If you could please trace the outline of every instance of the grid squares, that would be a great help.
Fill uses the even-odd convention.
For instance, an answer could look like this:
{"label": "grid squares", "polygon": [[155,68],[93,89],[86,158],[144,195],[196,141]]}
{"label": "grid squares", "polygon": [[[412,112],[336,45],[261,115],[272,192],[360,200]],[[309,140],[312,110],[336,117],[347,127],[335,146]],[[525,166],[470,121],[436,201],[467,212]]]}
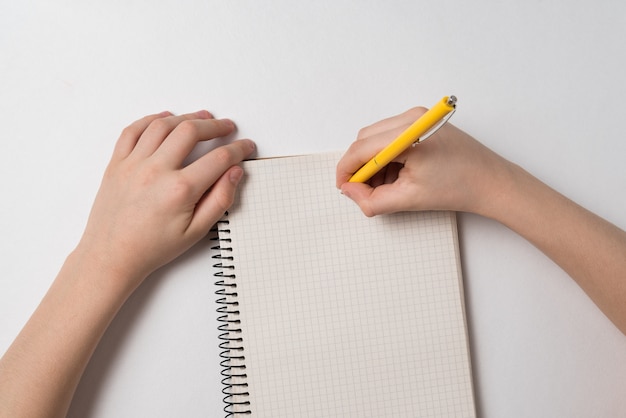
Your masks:
{"label": "grid squares", "polygon": [[454,214],[445,212],[406,213],[368,218],[334,187],[334,175],[338,154],[320,154],[306,156],[244,162],[245,178],[229,217],[236,269],[251,407],[255,416],[281,417],[360,416],[474,416],[474,409]]}

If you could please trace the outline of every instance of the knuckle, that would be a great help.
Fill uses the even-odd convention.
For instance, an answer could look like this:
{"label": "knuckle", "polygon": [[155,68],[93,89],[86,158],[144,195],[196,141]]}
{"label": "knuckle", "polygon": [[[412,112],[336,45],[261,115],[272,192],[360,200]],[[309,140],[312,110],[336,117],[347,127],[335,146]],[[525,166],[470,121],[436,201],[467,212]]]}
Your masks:
{"label": "knuckle", "polygon": [[185,120],[181,122],[180,122],[176,129],[178,131],[185,137],[197,137],[199,134],[199,129],[197,125],[194,121],[190,120]]}
{"label": "knuckle", "polygon": [[374,217],[376,214],[376,212],[372,209],[370,205],[367,205],[365,204],[361,206],[361,209],[365,216],[369,218]]}
{"label": "knuckle", "polygon": [[381,214],[380,209],[373,198],[362,198],[355,200],[361,210],[366,217],[370,218]]}
{"label": "knuckle", "polygon": [[405,113],[406,115],[411,117],[412,119],[416,119],[418,118],[425,113],[428,109],[422,106],[418,106],[407,110]]}
{"label": "knuckle", "polygon": [[357,140],[360,140],[368,137],[372,125],[368,126],[367,126],[360,129],[359,130],[357,134]]}
{"label": "knuckle", "polygon": [[126,176],[133,179],[139,186],[144,187],[152,187],[156,183],[161,176],[161,171],[158,167],[151,165],[147,165],[138,170],[128,166]]}
{"label": "knuckle", "polygon": [[121,133],[121,137],[136,137],[140,135],[140,130],[136,124],[131,124],[123,129]]}
{"label": "knuckle", "polygon": [[234,198],[233,194],[227,192],[223,190],[216,190],[214,196],[214,200],[216,205],[221,212],[226,211],[233,204]]}
{"label": "knuckle", "polygon": [[193,185],[188,179],[181,175],[176,178],[171,187],[171,195],[178,201],[183,201],[187,200],[189,196],[193,194],[194,189]]}
{"label": "knuckle", "polygon": [[[362,144],[362,142],[356,141],[349,146],[347,151],[346,152],[347,156],[348,154],[352,154],[358,149],[359,149]],[[358,138],[361,139],[363,138]]]}
{"label": "knuckle", "polygon": [[382,120],[363,127],[358,131],[357,137],[357,141],[363,139],[370,137],[372,133],[377,131],[377,127],[381,125],[380,124],[385,122],[385,120]]}
{"label": "knuckle", "polygon": [[213,155],[216,161],[220,163],[224,162],[225,163],[234,163],[236,159],[235,153],[232,147],[226,146],[221,147],[217,148],[213,151]]}
{"label": "knuckle", "polygon": [[164,119],[160,118],[162,119],[157,119],[151,122],[149,126],[150,129],[158,132],[169,131],[170,129],[170,125],[168,121]]}

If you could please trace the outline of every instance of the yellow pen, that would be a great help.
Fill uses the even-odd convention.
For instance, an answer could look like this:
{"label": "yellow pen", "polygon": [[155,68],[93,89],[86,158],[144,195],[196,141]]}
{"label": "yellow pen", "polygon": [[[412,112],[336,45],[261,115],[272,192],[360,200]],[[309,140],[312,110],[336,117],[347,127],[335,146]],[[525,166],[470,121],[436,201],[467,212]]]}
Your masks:
{"label": "yellow pen", "polygon": [[412,125],[403,132],[392,142],[358,170],[349,180],[349,182],[366,182],[379,171],[412,145],[421,141],[424,134],[432,130],[439,123],[439,127],[446,122],[445,117],[455,110],[457,100],[455,96],[446,96],[414,122]]}

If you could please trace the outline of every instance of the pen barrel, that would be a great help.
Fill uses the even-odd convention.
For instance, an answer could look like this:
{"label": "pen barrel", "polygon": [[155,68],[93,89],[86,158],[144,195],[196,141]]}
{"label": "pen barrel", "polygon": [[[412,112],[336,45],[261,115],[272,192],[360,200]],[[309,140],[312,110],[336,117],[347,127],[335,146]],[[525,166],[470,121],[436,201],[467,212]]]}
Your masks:
{"label": "pen barrel", "polygon": [[357,171],[349,180],[351,182],[367,182],[371,177],[396,158],[407,149],[422,136],[430,130],[448,114],[454,109],[454,104],[446,96],[414,122],[413,124],[398,136],[395,140],[382,150],[373,158]]}
{"label": "pen barrel", "polygon": [[358,170],[349,180],[349,182],[354,182],[363,183],[367,181],[375,174],[383,168],[379,167],[376,161],[376,157],[369,161]]}

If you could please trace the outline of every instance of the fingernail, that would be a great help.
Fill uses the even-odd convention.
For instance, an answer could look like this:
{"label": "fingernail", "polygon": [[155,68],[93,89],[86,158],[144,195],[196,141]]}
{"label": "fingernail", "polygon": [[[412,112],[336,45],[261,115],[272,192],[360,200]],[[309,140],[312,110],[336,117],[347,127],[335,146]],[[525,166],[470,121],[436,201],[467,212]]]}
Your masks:
{"label": "fingernail", "polygon": [[237,185],[240,181],[243,175],[243,170],[240,166],[235,166],[235,168],[231,169],[230,173],[229,174],[229,180],[230,180],[232,184]]}
{"label": "fingernail", "polygon": [[173,112],[168,111],[164,111],[158,114],[159,117],[165,117],[174,115],[171,113]]}
{"label": "fingernail", "polygon": [[206,110],[201,110],[196,112],[195,111],[195,115],[202,119],[208,119],[213,118],[213,115],[209,112]]}
{"label": "fingernail", "polygon": [[222,123],[229,127],[234,129],[235,127],[235,125],[233,121],[229,119],[225,118],[226,119],[220,119],[221,123]]}

